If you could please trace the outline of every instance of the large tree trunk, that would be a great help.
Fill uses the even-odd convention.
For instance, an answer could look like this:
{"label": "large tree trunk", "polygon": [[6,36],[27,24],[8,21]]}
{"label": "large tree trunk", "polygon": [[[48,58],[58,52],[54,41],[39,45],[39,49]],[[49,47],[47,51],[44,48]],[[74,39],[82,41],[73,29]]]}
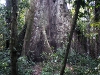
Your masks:
{"label": "large tree trunk", "polygon": [[51,12],[49,16],[49,26],[48,27],[50,28],[47,28],[51,31],[49,31],[49,35],[48,35],[50,38],[50,45],[54,47],[55,51],[57,48],[64,46],[62,45],[65,44],[67,42],[67,38],[70,30],[70,25],[71,19],[72,19],[69,10],[68,12],[67,4],[62,0],[56,0],[54,3],[52,0],[48,3],[50,3],[49,8],[50,8],[49,12]]}
{"label": "large tree trunk", "polygon": [[54,0],[56,1],[52,0],[31,0],[30,6],[31,4],[28,14],[28,24],[24,40],[23,51],[23,55],[26,55],[34,61],[42,61],[42,59],[41,55],[44,51],[45,52],[48,54],[52,52],[51,47],[54,47],[55,52],[57,49],[58,48],[62,48],[65,43],[67,40],[68,35],[70,30],[70,26],[71,16],[69,12],[66,3],[61,0]]}

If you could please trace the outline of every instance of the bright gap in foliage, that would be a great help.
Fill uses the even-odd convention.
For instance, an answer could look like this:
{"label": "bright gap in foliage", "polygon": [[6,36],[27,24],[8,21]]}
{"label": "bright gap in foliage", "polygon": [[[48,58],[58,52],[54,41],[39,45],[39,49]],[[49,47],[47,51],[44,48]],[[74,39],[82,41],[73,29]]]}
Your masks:
{"label": "bright gap in foliage", "polygon": [[6,4],[6,1],[4,0],[0,0],[0,4]]}

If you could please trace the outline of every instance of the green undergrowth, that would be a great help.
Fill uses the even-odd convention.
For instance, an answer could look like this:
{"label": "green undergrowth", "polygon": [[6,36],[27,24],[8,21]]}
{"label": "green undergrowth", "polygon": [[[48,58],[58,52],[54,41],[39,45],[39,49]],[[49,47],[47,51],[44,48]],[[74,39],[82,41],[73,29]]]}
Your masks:
{"label": "green undergrowth", "polygon": [[[90,57],[89,56],[84,54],[80,54],[73,52],[74,53],[70,53],[68,59],[65,61],[67,61],[65,70],[65,74],[63,75],[100,75],[100,60],[99,56],[97,60],[96,58],[95,60]],[[62,69],[62,64],[64,57],[65,51],[61,49],[57,49],[59,50],[55,53],[48,55],[50,56],[46,55],[48,56],[48,60],[44,60],[46,61],[41,62],[42,70],[41,75],[59,75],[60,73],[61,67]],[[10,70],[11,66],[10,55],[10,51],[8,50],[4,51],[0,51],[0,75],[12,75],[10,74],[11,72],[11,68]],[[25,57],[22,57],[18,58],[18,63],[17,61],[18,69],[18,74],[21,75],[31,75],[33,72],[32,68],[35,64],[35,63],[31,61],[27,61],[29,60]]]}
{"label": "green undergrowth", "polygon": [[[74,53],[70,53],[69,58],[68,56],[68,60],[65,61],[67,61],[65,71],[65,75],[100,75],[100,59],[95,59],[95,60],[88,56],[89,55]],[[50,55],[49,58],[50,60],[45,61],[47,62],[43,62],[43,64],[42,75],[59,75],[60,73],[60,71],[62,67],[62,62],[64,58],[64,55],[65,51],[63,50],[62,52],[62,49],[58,49],[58,51],[57,52]]]}
{"label": "green undergrowth", "polygon": [[[11,67],[10,54],[10,50],[5,50],[7,51],[0,51],[0,75],[11,75]],[[18,75],[31,75],[32,71],[32,66],[34,65],[34,61],[33,64],[30,60],[29,62],[26,57],[21,57],[19,58],[18,59],[18,63],[17,61],[18,69]]]}

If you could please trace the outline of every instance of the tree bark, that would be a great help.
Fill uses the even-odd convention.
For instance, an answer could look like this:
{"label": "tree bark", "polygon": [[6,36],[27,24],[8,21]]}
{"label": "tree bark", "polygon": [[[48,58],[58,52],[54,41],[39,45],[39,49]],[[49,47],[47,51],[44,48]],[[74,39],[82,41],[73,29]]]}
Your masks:
{"label": "tree bark", "polygon": [[68,57],[69,52],[72,38],[73,36],[73,32],[74,32],[77,21],[79,11],[80,7],[80,0],[76,0],[77,2],[75,10],[75,14],[73,18],[72,27],[70,33],[69,39],[66,51],[65,56],[63,63],[62,69],[61,70],[60,75],[63,75],[64,73],[65,68]]}
{"label": "tree bark", "polygon": [[11,23],[11,42],[10,46],[11,54],[11,75],[18,75],[17,62],[17,44],[18,40],[17,29],[17,0],[13,0],[11,1],[12,5],[12,10]]}
{"label": "tree bark", "polygon": [[[54,51],[58,51],[57,50],[58,48],[62,48],[65,43],[65,41],[67,41],[68,34],[70,30],[70,26],[71,16],[66,4],[61,0],[55,0],[57,1],[49,0],[31,0],[31,4],[28,15],[29,19],[28,20],[28,25],[27,27],[25,36],[24,40],[23,51],[23,55],[25,55],[32,59],[34,61],[42,61],[42,59],[45,59],[41,57],[42,53],[44,53],[44,52],[48,54],[53,52],[53,50],[50,48],[53,47]],[[66,7],[63,7],[64,6]]]}

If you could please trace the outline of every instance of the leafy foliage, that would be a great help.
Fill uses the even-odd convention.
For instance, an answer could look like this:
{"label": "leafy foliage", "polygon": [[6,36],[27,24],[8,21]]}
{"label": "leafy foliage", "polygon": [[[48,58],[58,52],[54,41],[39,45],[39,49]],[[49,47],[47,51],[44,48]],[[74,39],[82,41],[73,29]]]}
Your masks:
{"label": "leafy foliage", "polygon": [[26,57],[20,57],[18,60],[18,71],[19,75],[30,75],[32,72],[32,70],[31,65],[32,67],[34,63],[30,63],[30,61],[28,61]]}
{"label": "leafy foliage", "polygon": [[[4,47],[4,43],[5,43],[4,39],[6,40],[6,38],[4,38],[4,35],[7,35],[8,34],[6,26],[5,17],[4,19],[5,15],[6,9],[4,5],[0,4],[0,49],[1,51]],[[9,37],[9,36],[8,35],[8,37]]]}
{"label": "leafy foliage", "polygon": [[29,7],[29,0],[19,0],[18,7],[18,32],[20,32],[25,24],[25,16],[26,12]]}
{"label": "leafy foliage", "polygon": [[91,26],[91,27],[95,27],[100,28],[100,22],[94,22],[96,23],[92,23]]}
{"label": "leafy foliage", "polygon": [[10,65],[11,61],[10,63],[10,57],[9,53],[11,52],[8,51],[1,51],[0,54],[0,75],[10,75]]}
{"label": "leafy foliage", "polygon": [[[88,56],[89,55],[85,56],[87,55],[78,54],[74,53],[76,54],[70,55],[69,56],[66,64],[65,75],[69,74],[67,75],[99,75],[99,70],[100,66],[99,68],[100,59],[95,60]],[[54,74],[55,75],[59,75],[60,70],[62,65],[61,64],[64,57],[62,57],[60,56],[64,54],[59,51],[62,49],[60,49],[57,51],[58,52],[53,54],[49,57],[53,60],[49,61],[49,60],[43,63],[42,75],[49,75]]]}
{"label": "leafy foliage", "polygon": [[[10,34],[9,36],[8,31],[6,20],[6,15],[7,17],[6,12],[7,11],[9,10],[7,10],[5,5],[0,4],[0,75],[12,75],[10,74],[11,68],[10,70],[11,66],[10,52],[9,48],[8,50],[5,50],[5,40],[8,40],[6,39],[10,38]],[[18,32],[20,32],[25,24],[25,16],[26,8],[30,7],[29,6],[28,0],[19,0],[18,7],[19,8],[18,11]],[[18,66],[19,75],[29,75],[32,71],[31,70],[31,66],[30,68],[31,63],[24,57],[20,57],[18,60],[17,64]],[[7,36],[5,39],[5,34]]]}
{"label": "leafy foliage", "polygon": [[[0,75],[11,75],[10,69],[11,65],[10,56],[10,51],[9,50],[7,51],[1,51],[0,54]],[[17,64],[18,66],[18,74],[21,75],[30,75],[32,72],[32,68],[30,67],[34,65],[34,63],[30,63],[32,62],[28,61],[26,57],[20,57],[18,60]]]}

